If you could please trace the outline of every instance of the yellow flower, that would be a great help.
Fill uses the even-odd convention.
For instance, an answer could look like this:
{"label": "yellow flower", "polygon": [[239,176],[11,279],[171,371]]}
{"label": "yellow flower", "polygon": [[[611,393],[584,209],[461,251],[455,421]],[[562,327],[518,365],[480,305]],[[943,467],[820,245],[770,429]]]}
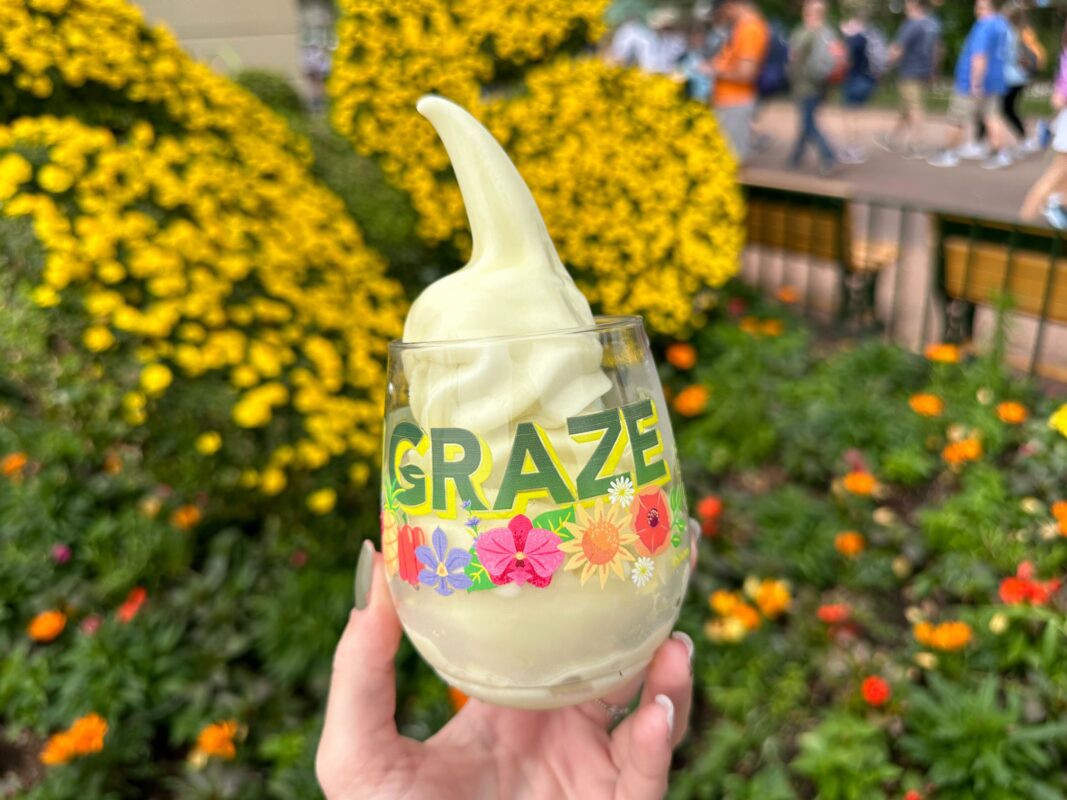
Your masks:
{"label": "yellow flower", "polygon": [[171,370],[164,365],[156,363],[145,365],[141,373],[140,380],[140,385],[147,395],[152,396],[159,395],[171,384],[173,376]]}
{"label": "yellow flower", "polygon": [[1067,403],[1058,409],[1050,418],[1049,423],[1050,427],[1054,429],[1067,438]]}
{"label": "yellow flower", "polygon": [[41,285],[34,289],[31,296],[34,303],[40,307],[45,308],[53,307],[59,304],[60,300],[59,294],[51,286]]}
{"label": "yellow flower", "polygon": [[620,506],[614,505],[603,499],[596,502],[591,512],[582,504],[576,504],[576,520],[564,524],[574,538],[560,545],[560,550],[571,557],[564,565],[565,570],[581,570],[581,580],[582,586],[594,574],[598,574],[601,588],[605,586],[610,572],[620,579],[625,579],[622,564],[636,560],[628,547],[636,542],[638,537],[630,530],[626,514]]}
{"label": "yellow flower", "polygon": [[335,506],[337,498],[335,489],[330,488],[323,488],[312,493],[308,497],[306,502],[309,509],[314,513],[320,515],[327,514],[333,510]]}
{"label": "yellow flower", "polygon": [[287,480],[283,471],[277,468],[269,468],[264,470],[259,479],[259,485],[262,493],[271,496],[279,494],[286,488]]}
{"label": "yellow flower", "polygon": [[195,442],[195,448],[201,455],[211,455],[216,453],[222,447],[222,436],[216,431],[207,431],[198,436]]}
{"label": "yellow flower", "polygon": [[743,602],[737,593],[724,590],[716,590],[709,598],[709,605],[719,616],[730,616],[736,608]]}
{"label": "yellow flower", "polygon": [[115,339],[109,328],[99,325],[94,325],[86,329],[83,335],[83,342],[88,349],[93,352],[101,352],[110,348],[114,344]]}

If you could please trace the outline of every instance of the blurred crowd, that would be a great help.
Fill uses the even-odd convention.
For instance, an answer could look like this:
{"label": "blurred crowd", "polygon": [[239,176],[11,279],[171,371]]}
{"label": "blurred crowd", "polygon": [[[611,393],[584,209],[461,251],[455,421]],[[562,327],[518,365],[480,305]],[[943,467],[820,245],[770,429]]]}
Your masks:
{"label": "blurred crowd", "polygon": [[[1029,83],[1048,66],[1049,56],[1032,27],[1020,0],[975,0],[975,20],[963,44],[952,77],[952,94],[947,114],[947,135],[932,148],[924,135],[927,102],[932,83],[943,69],[942,24],[927,0],[904,0],[902,17],[890,36],[874,24],[861,1],[846,3],[837,25],[830,21],[831,6],[826,0],[804,0],[801,23],[792,31],[766,18],[755,0],[701,0],[687,12],[669,8],[627,14],[614,31],[605,56],[613,61],[683,80],[691,97],[710,106],[739,163],[770,144],[770,136],[759,129],[760,105],[771,97],[790,97],[795,105],[798,125],[787,163],[797,169],[811,153],[820,175],[835,175],[843,166],[863,163],[871,155],[868,145],[941,168],[953,168],[965,160],[978,160],[987,170],[1000,170],[1050,148],[1055,152],[1050,168],[1030,193],[1022,213],[1030,219],[1043,212],[1052,224],[1067,228],[1067,213],[1060,204],[1060,192],[1067,196],[1067,113],[1060,113],[1067,104],[1067,65],[1061,53],[1048,116],[1029,127],[1020,114],[1020,102]],[[860,133],[859,114],[882,85],[889,88],[899,107],[892,127],[873,135]],[[831,137],[820,116],[827,99],[839,94],[843,121]]]}

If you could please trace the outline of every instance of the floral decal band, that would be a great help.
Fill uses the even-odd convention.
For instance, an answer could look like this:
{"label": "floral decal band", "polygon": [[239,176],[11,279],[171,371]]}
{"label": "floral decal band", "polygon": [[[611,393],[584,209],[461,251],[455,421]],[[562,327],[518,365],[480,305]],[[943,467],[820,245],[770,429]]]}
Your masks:
{"label": "floral decal band", "polygon": [[[626,582],[638,591],[685,563],[690,551],[684,535],[686,524],[684,489],[678,482],[667,492],[658,484],[636,488],[628,475],[611,480],[607,493],[591,502],[570,504],[532,518],[517,513],[505,524],[483,530],[484,520],[472,513],[470,500],[461,504],[468,517],[463,527],[472,538],[469,547],[450,546],[449,537],[441,527],[435,527],[428,542],[423,529],[411,524],[404,509],[394,501],[396,486],[387,486],[381,518],[383,555],[387,572],[417,589],[428,588],[443,596],[488,590],[509,585],[537,590],[549,587],[559,573],[572,573],[584,585],[605,587],[611,579]],[[675,555],[662,564],[656,560],[672,547]]]}

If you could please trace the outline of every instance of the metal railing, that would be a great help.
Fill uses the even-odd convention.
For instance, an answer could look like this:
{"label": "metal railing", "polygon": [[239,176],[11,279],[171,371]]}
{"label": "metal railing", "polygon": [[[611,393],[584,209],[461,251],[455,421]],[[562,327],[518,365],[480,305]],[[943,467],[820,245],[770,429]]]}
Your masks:
{"label": "metal railing", "polygon": [[895,200],[854,194],[833,185],[824,193],[760,183],[744,185],[748,203],[748,241],[743,262],[743,278],[769,292],[791,286],[800,309],[815,320],[851,335],[878,335],[919,352],[932,341],[975,342],[979,347],[990,339],[998,314],[1005,313],[1008,330],[1006,357],[1012,365],[1031,374],[1067,383],[1067,257],[1060,232],[1048,228],[973,214],[905,204]]}

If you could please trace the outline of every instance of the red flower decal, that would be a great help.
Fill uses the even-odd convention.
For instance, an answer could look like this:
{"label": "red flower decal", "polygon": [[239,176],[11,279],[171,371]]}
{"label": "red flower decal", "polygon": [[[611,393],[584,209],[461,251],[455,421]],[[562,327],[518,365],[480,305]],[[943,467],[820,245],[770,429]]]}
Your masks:
{"label": "red flower decal", "polygon": [[417,586],[419,581],[418,576],[422,568],[416,555],[416,549],[420,546],[425,544],[425,537],[422,528],[406,525],[400,528],[398,535],[398,572],[401,579],[406,581],[413,586]]}
{"label": "red flower decal", "polygon": [[655,487],[638,494],[632,506],[632,520],[634,531],[639,537],[635,547],[639,555],[649,557],[655,556],[666,548],[670,538],[671,518],[666,497],[662,489]]}

